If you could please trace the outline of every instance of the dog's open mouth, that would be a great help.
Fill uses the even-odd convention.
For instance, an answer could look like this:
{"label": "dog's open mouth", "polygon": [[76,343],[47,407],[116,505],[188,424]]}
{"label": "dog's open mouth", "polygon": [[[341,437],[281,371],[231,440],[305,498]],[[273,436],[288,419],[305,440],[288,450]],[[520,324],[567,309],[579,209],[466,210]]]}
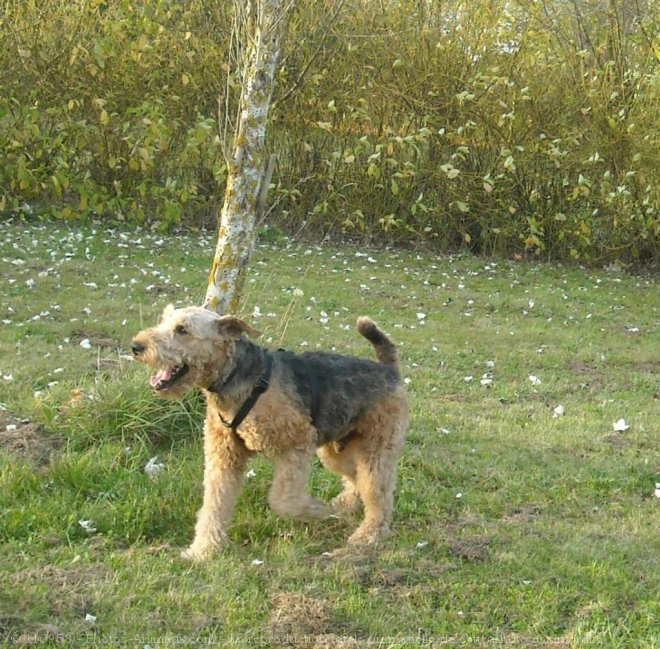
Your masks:
{"label": "dog's open mouth", "polygon": [[186,365],[179,367],[167,368],[159,370],[158,373],[150,378],[150,385],[156,390],[163,390],[171,387],[185,375],[189,371],[189,367]]}

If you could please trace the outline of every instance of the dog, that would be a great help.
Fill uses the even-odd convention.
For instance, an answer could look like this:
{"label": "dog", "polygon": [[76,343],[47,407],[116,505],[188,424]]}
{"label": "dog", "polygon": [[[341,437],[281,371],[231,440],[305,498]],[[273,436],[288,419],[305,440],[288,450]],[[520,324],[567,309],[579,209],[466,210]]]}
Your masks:
{"label": "dog", "polygon": [[[349,546],[374,546],[387,535],[392,517],[397,465],[408,429],[408,403],[399,368],[398,350],[387,335],[368,317],[359,317],[356,329],[374,346],[376,361],[323,352],[294,353],[268,350],[252,341],[261,334],[235,315],[220,316],[202,307],[175,308],[170,305],[164,309],[159,325],[138,332],[131,344],[134,357],[156,370],[149,383],[158,395],[165,398],[179,398],[192,388],[201,388],[207,404],[204,432],[204,494],[192,544],[181,555],[187,560],[205,560],[228,543],[227,531],[244,476],[248,458],[260,452],[274,462],[274,479],[267,499],[275,513],[307,522],[364,507],[364,519],[348,540]],[[344,489],[329,506],[308,494],[308,484],[315,452],[325,467],[343,478]]]}

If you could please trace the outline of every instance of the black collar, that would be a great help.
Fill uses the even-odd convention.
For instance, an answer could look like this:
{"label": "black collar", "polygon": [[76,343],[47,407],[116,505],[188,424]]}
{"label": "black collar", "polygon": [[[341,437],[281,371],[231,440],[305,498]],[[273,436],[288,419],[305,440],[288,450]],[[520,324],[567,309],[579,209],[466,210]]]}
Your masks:
{"label": "black collar", "polygon": [[[261,395],[268,389],[273,362],[273,358],[271,354],[267,352],[264,355],[265,366],[263,373],[254,387],[251,393],[247,399],[238,410],[231,422],[227,422],[220,413],[218,413],[223,424],[227,427],[235,431],[247,416],[258,400]],[[223,387],[228,384],[238,371],[235,367],[223,384]],[[219,389],[214,389],[213,392],[219,392]]]}

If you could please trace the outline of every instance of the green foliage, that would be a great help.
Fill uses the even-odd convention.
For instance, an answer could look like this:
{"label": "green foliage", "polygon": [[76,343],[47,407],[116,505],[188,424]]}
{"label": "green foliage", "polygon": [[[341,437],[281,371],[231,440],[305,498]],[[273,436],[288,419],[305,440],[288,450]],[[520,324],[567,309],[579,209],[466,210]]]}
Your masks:
{"label": "green foliage", "polygon": [[[285,230],[340,234],[428,244],[442,250],[464,248],[488,254],[533,254],[592,262],[646,260],[658,253],[660,90],[657,43],[652,40],[660,25],[660,11],[654,3],[609,2],[607,10],[594,0],[579,3],[493,2],[442,2],[365,3],[354,0],[337,12],[337,3],[299,2],[293,11],[277,88],[268,145],[278,156],[270,221]],[[0,18],[0,210],[35,209],[66,220],[100,214],[169,229],[184,222],[199,224],[218,209],[226,173],[217,119],[218,105],[232,118],[241,78],[229,70],[231,2],[96,2],[5,2]]]}
{"label": "green foliage", "polygon": [[0,99],[0,153],[5,161],[0,169],[1,205],[4,209],[15,209],[26,203],[36,209],[64,219],[107,214],[118,220],[155,221],[167,228],[180,223],[185,213],[206,213],[220,194],[225,176],[213,119],[209,115],[217,89],[209,71],[217,64],[224,23],[220,7],[204,11],[160,0],[138,4],[124,0],[116,2],[66,2],[51,0],[42,4],[5,2],[1,24],[0,73],[4,91]]}
{"label": "green foliage", "polygon": [[[363,7],[344,14],[326,58],[288,107],[277,136],[286,138],[287,161],[281,164],[281,181],[293,225],[302,210],[317,228],[381,234],[389,239],[430,241],[442,249],[465,245],[474,251],[489,253],[519,252],[590,261],[649,258],[657,252],[660,202],[658,169],[660,120],[656,106],[659,99],[658,51],[649,35],[657,32],[660,14],[650,6],[634,15],[622,2],[611,3],[605,13],[593,2],[561,4],[549,11],[545,4],[525,2],[442,3],[442,13],[423,14],[424,3]],[[296,66],[311,55],[303,37],[311,18],[306,16],[292,26],[297,30]]]}

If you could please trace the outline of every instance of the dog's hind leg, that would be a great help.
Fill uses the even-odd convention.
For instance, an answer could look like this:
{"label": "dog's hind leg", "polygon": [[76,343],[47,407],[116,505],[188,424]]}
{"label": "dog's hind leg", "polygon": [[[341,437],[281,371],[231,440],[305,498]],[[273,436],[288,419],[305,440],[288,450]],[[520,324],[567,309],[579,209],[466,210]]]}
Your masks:
{"label": "dog's hind leg", "polygon": [[379,407],[358,426],[358,432],[363,435],[352,444],[356,462],[356,482],[357,490],[364,505],[364,518],[362,523],[349,539],[349,544],[356,545],[375,544],[387,535],[392,517],[394,494],[396,482],[396,466],[398,462],[407,430],[407,407],[404,402],[393,399]]}
{"label": "dog's hind leg", "polygon": [[341,476],[343,480],[344,488],[342,492],[332,500],[332,510],[338,514],[348,513],[356,511],[360,505],[360,499],[356,484],[357,476],[357,469],[355,456],[353,449],[357,441],[340,451],[336,447],[334,441],[317,449],[317,455],[325,467],[332,472]]}

